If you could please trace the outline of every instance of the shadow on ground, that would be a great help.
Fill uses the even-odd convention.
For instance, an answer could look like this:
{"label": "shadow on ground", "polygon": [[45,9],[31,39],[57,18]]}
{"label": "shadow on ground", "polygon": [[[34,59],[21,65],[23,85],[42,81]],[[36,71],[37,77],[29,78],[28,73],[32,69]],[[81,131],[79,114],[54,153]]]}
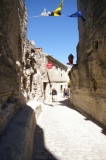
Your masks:
{"label": "shadow on ground", "polygon": [[59,160],[54,156],[53,155],[53,154],[48,151],[45,146],[44,137],[44,133],[42,128],[37,125],[35,131],[34,146],[32,160]]}
{"label": "shadow on ground", "polygon": [[96,120],[89,115],[79,108],[77,108],[73,106],[71,106],[70,101],[69,97],[68,99],[62,100],[57,102],[61,103],[58,105],[69,107],[67,108],[73,109],[78,112],[84,116],[85,116],[85,119],[84,120],[88,121],[89,120],[96,124],[97,125],[102,129],[101,134],[102,132],[105,136],[106,134],[106,127]]}
{"label": "shadow on ground", "polygon": [[70,99],[68,98],[63,100],[58,101],[59,103],[59,105],[68,107],[68,108],[72,109],[75,108],[71,106],[70,103]]}

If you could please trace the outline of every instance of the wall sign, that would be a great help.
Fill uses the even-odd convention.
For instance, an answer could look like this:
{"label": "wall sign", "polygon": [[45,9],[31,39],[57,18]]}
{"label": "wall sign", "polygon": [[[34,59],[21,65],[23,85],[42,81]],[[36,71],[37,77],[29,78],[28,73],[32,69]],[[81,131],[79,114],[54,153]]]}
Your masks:
{"label": "wall sign", "polygon": [[46,66],[48,69],[52,69],[53,65],[53,63],[52,62],[48,62]]}

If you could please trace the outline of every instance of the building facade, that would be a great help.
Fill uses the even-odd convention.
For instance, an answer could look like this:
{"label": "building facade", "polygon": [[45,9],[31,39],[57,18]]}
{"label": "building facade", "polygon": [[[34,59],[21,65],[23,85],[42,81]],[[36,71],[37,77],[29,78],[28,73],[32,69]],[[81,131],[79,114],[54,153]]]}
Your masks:
{"label": "building facade", "polygon": [[[50,55],[46,55],[46,61],[47,59],[45,66],[46,64],[46,69],[47,75],[46,79],[43,79],[44,93],[44,99],[47,101],[51,101],[51,92],[54,87],[57,90],[58,96],[62,94],[63,94],[64,87],[65,88],[69,87],[68,86],[68,67],[63,64],[51,56]],[[50,69],[48,69],[47,65],[50,61],[53,65],[54,66]]]}

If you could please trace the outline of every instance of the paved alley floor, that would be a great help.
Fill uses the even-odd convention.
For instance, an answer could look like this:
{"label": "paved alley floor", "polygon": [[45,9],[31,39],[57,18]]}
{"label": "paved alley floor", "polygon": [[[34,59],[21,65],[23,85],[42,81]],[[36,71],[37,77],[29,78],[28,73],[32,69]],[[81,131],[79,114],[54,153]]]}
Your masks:
{"label": "paved alley floor", "polygon": [[106,160],[106,132],[98,125],[91,120],[87,118],[73,108],[70,108],[70,104],[69,99],[65,99],[61,98],[59,102],[47,105],[44,106],[44,109],[40,116],[38,120],[35,134],[34,147],[34,154],[32,160]]}

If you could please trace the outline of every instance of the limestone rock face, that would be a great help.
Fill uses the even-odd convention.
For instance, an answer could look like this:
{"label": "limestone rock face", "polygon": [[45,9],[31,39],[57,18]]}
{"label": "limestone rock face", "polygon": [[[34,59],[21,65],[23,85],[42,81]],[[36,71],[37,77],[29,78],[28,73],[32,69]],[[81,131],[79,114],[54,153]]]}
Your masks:
{"label": "limestone rock face", "polygon": [[27,28],[27,11],[25,7],[24,0],[0,0],[0,131],[2,131],[10,120],[15,114],[21,106],[22,106],[27,102],[32,99],[34,99],[38,101],[43,101],[43,85],[42,81],[43,77],[47,77],[45,70],[45,65],[46,61],[44,55],[37,52],[34,45],[29,42],[26,36]]}
{"label": "limestone rock face", "polygon": [[2,130],[13,115],[22,104],[25,103],[23,96],[21,93],[20,86],[20,75],[18,71],[17,73],[17,69],[22,62],[22,43],[24,38],[26,34],[25,32],[26,22],[27,18],[26,20],[27,13],[25,9],[24,1],[23,0],[19,1],[10,0],[1,0],[0,3],[0,130]]}
{"label": "limestone rock face", "polygon": [[23,72],[22,76],[21,85],[23,92],[24,96],[24,98],[25,96],[27,101],[33,99],[37,100],[38,101],[43,102],[43,79],[47,79],[45,80],[48,81],[47,76],[46,70],[46,66],[47,60],[44,54],[42,54],[36,50],[36,48],[26,39],[24,48],[23,63]]}
{"label": "limestone rock face", "polygon": [[78,20],[79,38],[79,42],[77,48],[77,64],[75,67],[73,66],[71,74],[71,78],[73,86],[72,87],[71,99],[71,103],[76,107],[80,108],[104,125],[106,125],[106,9],[105,11],[106,6],[106,2],[97,0],[91,1],[77,0],[78,10],[81,10],[83,15],[86,20],[84,23],[81,19]]}

